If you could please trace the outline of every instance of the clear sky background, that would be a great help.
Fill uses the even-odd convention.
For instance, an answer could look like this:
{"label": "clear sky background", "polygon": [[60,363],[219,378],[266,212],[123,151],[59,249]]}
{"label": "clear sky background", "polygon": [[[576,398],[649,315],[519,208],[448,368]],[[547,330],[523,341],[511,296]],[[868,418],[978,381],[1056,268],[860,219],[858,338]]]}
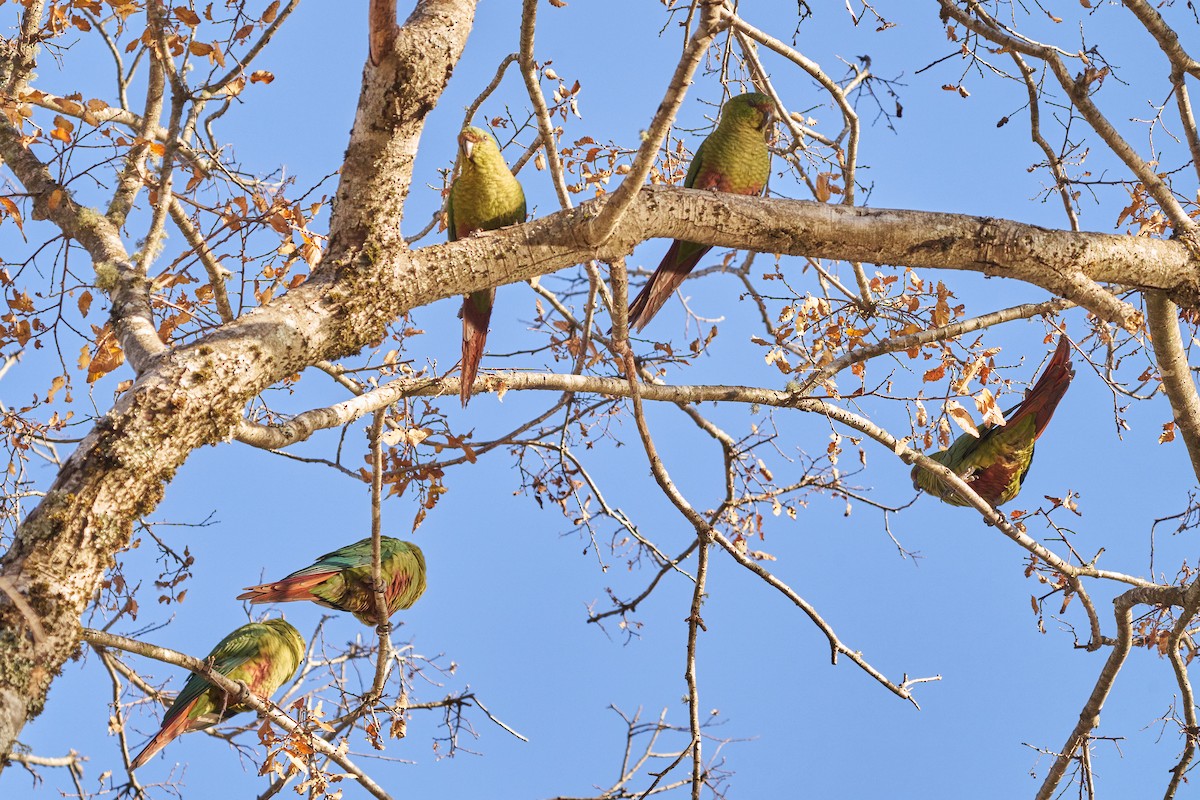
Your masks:
{"label": "clear sky background", "polygon": [[[834,668],[823,636],[785,599],[716,552],[699,648],[700,702],[718,721],[729,797],[1021,797],[1035,792],[1053,751],[1063,744],[1108,654],[1081,651],[1055,618],[1040,633],[1028,599],[1046,589],[1023,575],[1025,554],[972,513],[924,498],[891,519],[891,531],[918,560],[902,558],[870,506],[814,495],[795,519],[769,518],[761,548],[779,559],[767,565],[820,611],[844,640],[890,677],[942,675],[916,692],[922,711],[893,696],[844,659]],[[428,555],[429,587],[394,638],[455,669],[442,687],[416,685],[413,700],[431,700],[469,685],[495,715],[530,739],[522,743],[477,714],[471,753],[440,760],[431,745],[438,719],[416,712],[405,740],[388,742],[387,763],[360,761],[395,797],[588,797],[617,778],[625,727],[608,705],[686,726],[684,648],[690,585],[667,580],[639,610],[637,637],[585,624],[587,604],[607,608],[607,588],[626,599],[640,591],[652,574],[589,544],[554,507],[522,494],[512,455],[497,451],[446,476],[449,493],[412,537]],[[839,78],[847,62],[869,54],[875,75],[894,80],[905,112],[890,128],[863,99],[862,179],[869,205],[999,216],[1060,229],[1068,224],[1056,196],[1043,203],[1046,172],[1027,170],[1043,157],[1029,139],[1023,87],[973,72],[962,79],[970,98],[940,87],[959,82],[964,63],[956,57],[917,75],[917,70],[953,52],[933,2],[891,1],[876,4],[896,28],[854,27],[841,4],[814,3],[818,15],[800,25],[795,45]],[[171,485],[153,520],[211,525],[158,528],[159,536],[197,556],[185,603],[156,606],[152,544],[121,557],[127,572],[145,580],[137,628],[170,621],[146,639],[199,656],[247,617],[233,596],[263,575],[282,575],[370,532],[367,487],[330,470],[231,443],[195,452]],[[1150,524],[1185,507],[1194,484],[1181,443],[1156,444],[1170,409],[1163,397],[1128,409],[1129,431],[1116,431],[1111,393],[1076,355],[1077,377],[1038,448],[1037,460],[1016,507],[1035,509],[1045,496],[1078,491],[1081,516],[1068,521],[1081,554],[1107,548],[1101,566],[1150,578]],[[220,128],[245,166],[264,175],[280,165],[303,186],[338,168],[352,123],[365,53],[365,4],[307,2],[291,18],[255,67],[274,72],[274,84],[251,86]],[[580,80],[579,119],[568,120],[565,141],[588,136],[634,147],[665,91],[683,37],[655,2],[574,0],[565,8],[541,7],[536,51],[568,84]],[[1177,694],[1168,663],[1143,649],[1128,659],[1096,734],[1122,738],[1096,750],[1097,787],[1112,798],[1160,792],[1182,744],[1175,729],[1160,724]],[[462,61],[424,133],[405,232],[420,230],[440,203],[438,170],[450,167],[464,110],[518,43],[519,3],[484,0]],[[67,664],[44,713],[21,737],[38,754],[86,753],[88,789],[119,761],[106,727],[111,686],[94,657]],[[1089,39],[1119,70],[1098,98],[1136,146],[1144,147],[1149,104],[1167,100],[1166,62],[1116,2],[1083,18]],[[684,287],[698,313],[728,319],[708,354],[666,376],[670,382],[783,386],[785,379],[748,343],[756,316],[733,277],[716,276]],[[612,424],[625,446],[586,454],[600,486],[668,553],[680,552],[694,533],[656,490],[630,420]],[[188,735],[138,773],[145,781],[165,780],[179,762],[185,797],[253,797],[265,787],[254,768],[212,737]],[[715,507],[722,495],[720,450],[671,407],[649,415],[668,469],[697,508]],[[515,394],[477,397],[465,413],[452,398],[442,404],[456,427],[486,440],[553,402],[553,397]],[[1049,351],[1040,319],[986,331],[1014,385],[1000,405],[1014,404]],[[488,351],[499,355],[540,346],[533,291],[520,283],[500,289]],[[407,354],[446,373],[458,358],[457,299],[415,311],[424,334],[408,344]],[[970,315],[1046,297],[1035,287],[970,274],[925,272],[950,284]],[[879,503],[900,506],[913,498],[907,467],[883,447],[866,442],[867,468],[853,481]],[[825,452],[830,423],[798,412],[778,412],[775,472],[782,481],[790,457]],[[807,77],[777,59],[767,59],[783,99],[834,135],[841,120]],[[80,54],[40,64],[47,86],[109,92],[107,57],[85,40],[76,47],[96,58],[94,74],[80,74]],[[746,19],[788,40],[797,23],[793,0],[742,2]],[[71,789],[65,776],[46,769],[42,785],[14,766],[0,782],[3,797],[50,797]],[[271,393],[274,407],[293,412],[342,398],[322,375],[306,374],[293,395]],[[1110,232],[1128,196],[1119,187],[1083,200],[1083,229]],[[722,92],[715,75],[698,76],[681,113],[680,128],[699,128]],[[1155,564],[1171,580],[1181,560],[1196,561],[1193,534],[1173,535],[1159,526]],[[476,118],[525,114],[524,86],[514,69]],[[1079,48],[1078,3],[1061,1],[1062,24],[1038,20],[1028,31]],[[0,383],[0,397],[15,406],[45,388],[45,378],[23,364]],[[549,177],[528,167],[520,174],[534,217],[558,210]],[[385,533],[409,538],[418,502],[409,494],[384,505]],[[704,408],[737,438],[770,415],[743,407]],[[909,430],[901,404],[864,400],[855,409],[902,435]],[[682,334],[683,312],[672,300],[639,347]],[[353,618],[339,614],[324,629],[332,645],[371,634]],[[293,604],[277,609],[308,635],[325,612],[315,605]],[[1125,178],[1096,142],[1086,166],[1097,176]],[[484,368],[566,369],[527,358],[484,358]],[[336,430],[295,449],[301,455],[329,457],[337,446]],[[651,240],[636,250],[629,264],[654,267],[668,243]],[[800,259],[782,260],[792,287],[816,291]],[[772,194],[808,200],[805,189],[787,175],[772,177]],[[181,687],[181,671],[131,658],[140,668]],[[1093,595],[1111,635],[1110,588],[1095,586]],[[102,410],[127,366],[94,389]],[[1084,336],[1083,311],[1062,314],[1070,335]],[[157,728],[157,718],[143,712],[132,720],[145,737]],[[365,423],[352,426],[347,452],[363,448]],[[12,226],[2,227],[0,251],[21,246]],[[918,383],[897,363],[897,384],[915,392]],[[1196,29],[1178,15],[1185,44],[1195,44]],[[1083,628],[1086,619],[1074,605],[1064,619]],[[16,12],[9,3],[0,21],[10,26]],[[91,407],[79,388],[77,414]],[[347,782],[346,797],[367,795]],[[679,734],[657,749],[683,745]],[[1183,162],[1164,154],[1165,169]]]}

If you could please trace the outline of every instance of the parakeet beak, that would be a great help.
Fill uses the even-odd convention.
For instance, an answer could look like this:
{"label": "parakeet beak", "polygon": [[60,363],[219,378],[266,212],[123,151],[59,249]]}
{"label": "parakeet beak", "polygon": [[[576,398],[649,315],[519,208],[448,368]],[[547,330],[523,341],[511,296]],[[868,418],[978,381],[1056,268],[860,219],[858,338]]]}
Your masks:
{"label": "parakeet beak", "polygon": [[475,143],[469,139],[463,139],[461,143],[464,156],[469,160],[472,156]]}

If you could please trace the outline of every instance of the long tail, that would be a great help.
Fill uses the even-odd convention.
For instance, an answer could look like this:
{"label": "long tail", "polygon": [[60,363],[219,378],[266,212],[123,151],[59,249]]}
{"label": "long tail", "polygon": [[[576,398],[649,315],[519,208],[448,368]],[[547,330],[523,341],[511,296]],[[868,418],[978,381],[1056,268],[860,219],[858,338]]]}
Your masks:
{"label": "long tail", "polygon": [[1055,352],[1045,370],[1023,400],[1009,417],[1006,426],[1011,426],[1033,413],[1035,419],[1035,439],[1040,437],[1048,424],[1058,404],[1069,387],[1074,374],[1070,358],[1070,345],[1065,335],[1061,335]]}
{"label": "long tail", "polygon": [[188,708],[183,709],[172,717],[164,720],[164,725],[160,730],[131,762],[130,770],[136,770],[145,764],[168,744],[187,730],[189,720],[187,712],[190,708],[190,703]]}
{"label": "long tail", "polygon": [[[712,248],[689,242],[674,240],[658,267],[629,307],[628,316],[629,325],[640,332],[658,312],[700,260]],[[680,251],[685,247],[682,257]]]}
{"label": "long tail", "polygon": [[461,377],[460,397],[462,405],[466,407],[470,399],[484,350],[495,294],[495,288],[472,293],[464,299],[462,311],[463,325]]}
{"label": "long tail", "polygon": [[285,602],[309,600],[313,599],[311,592],[312,588],[329,578],[332,572],[311,573],[285,578],[277,582],[249,587],[235,599],[248,600],[252,603]]}

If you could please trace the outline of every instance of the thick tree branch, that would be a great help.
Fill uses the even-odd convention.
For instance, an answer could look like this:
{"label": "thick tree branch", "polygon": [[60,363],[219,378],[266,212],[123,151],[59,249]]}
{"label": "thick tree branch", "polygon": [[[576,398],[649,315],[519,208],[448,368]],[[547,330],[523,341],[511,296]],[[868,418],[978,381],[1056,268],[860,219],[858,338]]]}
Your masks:
{"label": "thick tree branch", "polygon": [[1159,373],[1173,412],[1173,417],[1184,440],[1194,473],[1200,479],[1200,400],[1183,345],[1176,305],[1158,292],[1147,292],[1145,296],[1148,322]]}
{"label": "thick tree branch", "polygon": [[[1183,305],[1200,305],[1200,262],[1182,242],[1096,233],[1074,233],[1000,219],[933,212],[835,206],[807,201],[764,199],[684,189],[645,187],[608,240],[596,247],[586,245],[577,226],[606,201],[602,198],[527,224],[417,251],[410,256],[425,268],[397,271],[394,284],[421,295],[420,304],[442,296],[452,280],[454,292],[527,279],[594,258],[607,262],[626,255],[647,237],[684,238],[701,243],[783,254],[921,268],[966,270],[1028,282],[1074,301],[1105,319],[1136,330],[1141,314],[1097,283],[1118,283],[1128,287],[1163,289]],[[456,280],[447,270],[466,261],[477,271],[470,281]]]}

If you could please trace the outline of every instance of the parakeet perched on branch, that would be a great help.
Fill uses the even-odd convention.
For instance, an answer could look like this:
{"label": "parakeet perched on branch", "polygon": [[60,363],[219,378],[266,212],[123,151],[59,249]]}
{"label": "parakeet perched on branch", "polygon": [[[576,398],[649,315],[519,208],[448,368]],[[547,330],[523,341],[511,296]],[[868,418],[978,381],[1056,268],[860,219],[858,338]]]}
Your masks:
{"label": "parakeet perched on branch", "polygon": [[[948,449],[928,456],[961,476],[979,496],[996,507],[1008,502],[1016,497],[1032,463],[1035,442],[1041,436],[1074,376],[1070,358],[1070,346],[1066,337],[1061,335],[1055,352],[1042,375],[1023,400],[1005,414],[1006,424],[982,426],[978,439],[966,433],[958,437]],[[935,476],[916,465],[911,472],[914,487],[927,492],[951,505],[964,506],[968,504]]]}
{"label": "parakeet perched on branch", "polygon": [[[292,677],[303,658],[306,646],[304,639],[294,627],[281,618],[240,626],[219,642],[206,658],[212,662],[214,671],[235,681],[242,681],[254,693],[265,700]],[[136,769],[144,765],[165,746],[181,734],[210,727],[228,717],[249,709],[199,675],[192,674],[164,716],[161,729],[131,762],[131,768]]]}
{"label": "parakeet perched on branch", "polygon": [[[318,557],[315,563],[272,583],[249,587],[236,599],[259,603],[310,600],[326,607],[349,612],[367,625],[379,625],[372,586],[372,545],[369,537]],[[412,543],[383,535],[381,539],[381,566],[388,617],[400,609],[408,609],[422,595],[426,587],[426,565],[422,550]]]}
{"label": "parakeet perched on branch", "polygon": [[[723,106],[718,126],[697,149],[684,182],[686,188],[707,189],[744,195],[761,195],[769,178],[770,160],[767,139],[773,117],[773,104],[768,96],[758,93],[747,93],[730,98]],[[656,270],[629,307],[629,325],[641,332],[711,247],[693,242],[675,240]]]}
{"label": "parakeet perched on branch", "polygon": [[[526,201],[521,185],[510,171],[495,140],[485,130],[466,126],[458,136],[460,172],[451,187],[447,207],[448,240],[455,241],[479,230],[491,230],[525,221]],[[462,378],[460,397],[463,407],[468,403],[483,353],[495,296],[495,287],[465,295],[462,310],[463,327],[462,350]]]}

